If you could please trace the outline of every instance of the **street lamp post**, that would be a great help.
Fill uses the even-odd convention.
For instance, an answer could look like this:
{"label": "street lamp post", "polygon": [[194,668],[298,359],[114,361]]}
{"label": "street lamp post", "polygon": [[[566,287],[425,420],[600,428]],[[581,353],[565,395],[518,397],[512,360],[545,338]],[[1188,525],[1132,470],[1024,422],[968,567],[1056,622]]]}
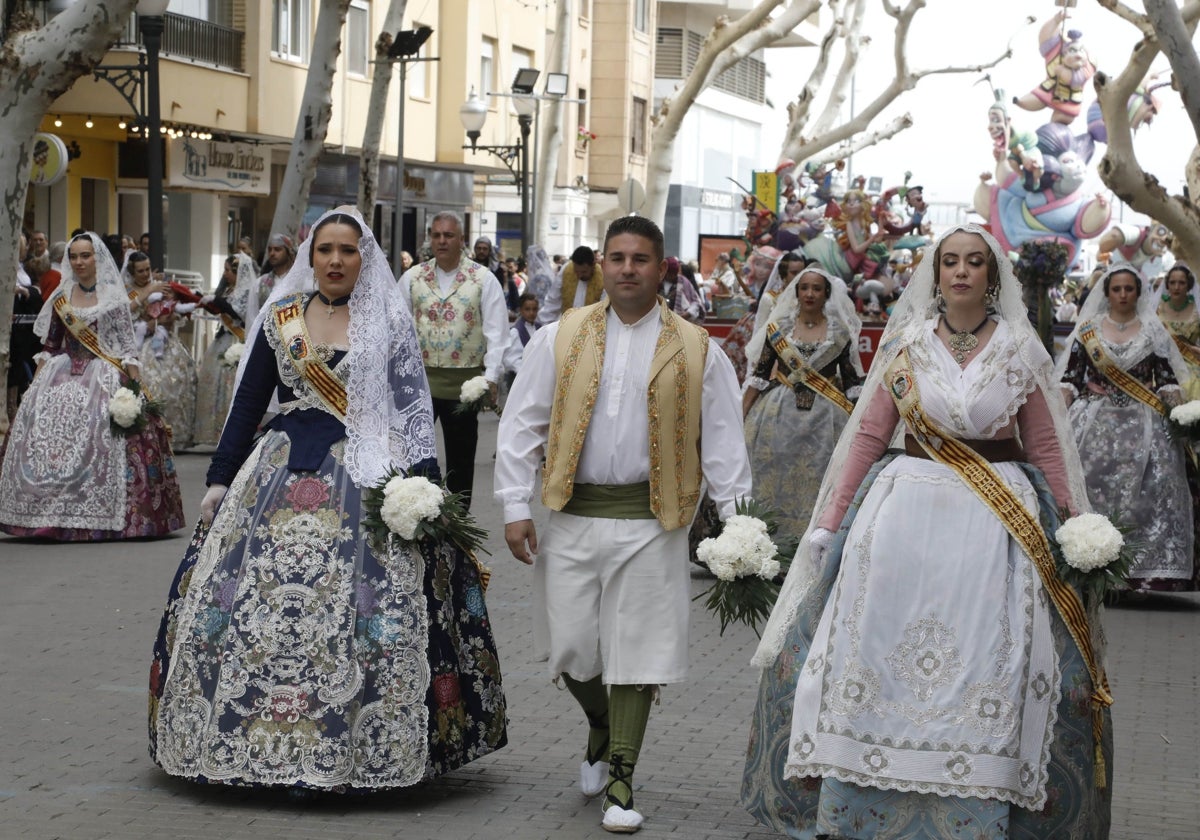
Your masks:
{"label": "street lamp post", "polygon": [[164,25],[164,15],[170,0],[141,0],[138,5],[138,23],[147,55],[146,89],[147,93],[147,156],[148,230],[150,241],[150,260],[153,268],[164,269],[163,207],[163,146],[161,125],[160,76],[159,52]]}
{"label": "street lamp post", "polygon": [[404,30],[398,31],[388,52],[389,61],[400,64],[400,84],[398,118],[397,184],[395,222],[393,226],[392,249],[393,268],[398,278],[403,271],[401,257],[403,246],[403,206],[405,171],[404,152],[405,128],[405,109],[407,97],[406,69],[409,62],[430,61],[437,61],[437,58],[418,58],[417,53],[433,32],[431,27],[423,26],[413,30]]}
{"label": "street lamp post", "polygon": [[512,97],[521,133],[521,143],[508,145],[479,145],[478,141],[487,115],[487,104],[477,96],[472,88],[468,99],[460,108],[460,119],[471,144],[462,147],[473,151],[487,151],[499,158],[514,176],[521,203],[520,245],[521,253],[525,253],[529,244],[530,224],[530,202],[528,178],[529,162],[529,136],[538,99],[533,94],[533,88],[541,71],[531,68],[522,68],[517,74],[512,86]]}

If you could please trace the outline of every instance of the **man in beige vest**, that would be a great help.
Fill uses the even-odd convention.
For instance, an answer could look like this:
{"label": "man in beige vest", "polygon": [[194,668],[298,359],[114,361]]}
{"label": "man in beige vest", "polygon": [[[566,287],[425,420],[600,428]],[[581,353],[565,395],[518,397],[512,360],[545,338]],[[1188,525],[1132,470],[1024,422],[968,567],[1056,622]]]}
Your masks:
{"label": "man in beige vest", "polygon": [[595,251],[587,246],[580,246],[575,249],[570,258],[555,275],[540,307],[538,323],[544,325],[557,321],[566,311],[599,302],[604,290],[603,279],[596,265]]}
{"label": "man in beige vest", "polygon": [[430,231],[434,259],[413,266],[399,279],[399,291],[411,306],[431,394],[435,421],[442,425],[446,456],[446,486],[452,492],[464,494],[469,508],[478,436],[478,416],[473,413],[456,413],[462,385],[470,379],[483,374],[490,384],[493,402],[503,370],[502,363],[508,340],[508,318],[502,288],[490,270],[465,256],[462,220],[454,212],[444,211],[433,216]]}
{"label": "man in beige vest", "polygon": [[[690,597],[687,534],[704,481],[723,518],[733,513],[735,500],[750,493],[751,476],[743,438],[737,382],[727,356],[709,343],[707,332],[674,315],[657,294],[665,269],[663,234],[651,220],[627,216],[612,223],[606,235],[602,268],[606,300],[571,311],[532,337],[501,422],[495,473],[496,499],[504,506],[507,544],[518,561],[535,564],[539,590],[544,588],[551,674],[561,678],[582,707],[589,724],[589,738],[580,774],[580,790],[588,797],[604,792],[602,827],[613,832],[636,832],[644,819],[633,807],[632,780],[653,698],[658,686],[686,679]],[[542,502],[551,511],[540,540],[531,517],[530,502],[543,453],[545,457]]]}

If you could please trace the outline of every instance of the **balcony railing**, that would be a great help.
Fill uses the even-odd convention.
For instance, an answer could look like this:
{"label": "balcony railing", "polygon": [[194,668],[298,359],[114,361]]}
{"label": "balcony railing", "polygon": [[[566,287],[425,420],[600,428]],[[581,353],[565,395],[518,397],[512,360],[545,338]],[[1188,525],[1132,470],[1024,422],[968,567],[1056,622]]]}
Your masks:
{"label": "balcony railing", "polygon": [[[243,32],[223,25],[200,19],[168,12],[164,15],[165,23],[160,53],[179,59],[190,60],[240,72],[245,69]],[[140,45],[141,41],[135,14],[131,15],[116,45],[128,47]],[[40,25],[45,25],[59,9],[52,9],[48,0],[33,0],[27,6]]]}
{"label": "balcony railing", "polygon": [[[240,72],[244,70],[244,32],[204,20],[168,12],[164,16],[164,30],[162,38],[161,54],[179,59],[186,59]],[[119,44],[127,46],[141,45],[141,38],[135,16],[131,16],[122,34]]]}

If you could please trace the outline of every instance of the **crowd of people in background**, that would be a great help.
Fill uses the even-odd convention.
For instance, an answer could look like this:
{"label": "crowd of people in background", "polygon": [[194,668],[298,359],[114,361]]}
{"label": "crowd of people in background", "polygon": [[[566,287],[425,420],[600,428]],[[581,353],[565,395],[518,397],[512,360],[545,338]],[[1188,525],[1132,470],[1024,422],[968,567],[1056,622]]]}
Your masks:
{"label": "crowd of people in background", "polygon": [[[1050,517],[1094,509],[1127,525],[1136,554],[1127,585],[1132,591],[1196,589],[1198,476],[1186,444],[1168,434],[1163,412],[1200,392],[1196,274],[1181,262],[1154,279],[1118,261],[1055,296],[1056,320],[1074,325],[1056,368],[1030,326],[1012,265],[984,229],[961,225],[936,240],[881,303],[803,251],[719,252],[710,271],[664,252],[661,230],[636,216],[612,223],[601,247],[505,256],[486,235],[469,242],[463,217],[446,211],[432,217],[425,247],[393,268],[354,209],[326,212],[303,241],[275,232],[257,258],[250,238],[238,241],[211,291],[197,291],[151,268],[148,239],[77,231],[63,243],[34,230],[21,237],[9,382],[12,426],[0,452],[0,531],[67,542],[161,536],[185,525],[173,453],[196,446],[215,447],[199,525],[172,585],[151,671],[150,753],[167,772],[188,779],[330,791],[403,787],[445,772],[505,745],[505,703],[483,596],[486,576],[454,540],[424,541],[415,554],[362,525],[368,491],[397,473],[440,480],[470,511],[480,414],[461,409],[467,384],[483,379],[487,404],[503,409],[494,476],[509,550],[522,562],[539,556],[535,586],[554,673],[578,702],[587,731],[578,788],[602,799],[605,829],[638,831],[633,779],[652,702],[662,687],[685,679],[689,593],[685,563],[689,534],[732,516],[736,499],[749,496],[778,512],[782,534],[801,544],[755,661],[764,669],[743,790],[743,804],[766,825],[847,837],[867,810],[915,826],[964,814],[987,825],[1006,821],[1036,836],[1107,836],[1109,797],[1090,782],[1112,771],[1109,718],[1071,700],[1075,685],[1103,695],[1103,675],[1061,605],[1037,594],[1053,581],[929,440],[952,438],[999,476],[987,492]],[[311,729],[285,733],[287,762],[259,763],[260,709],[282,703]],[[274,614],[302,621],[308,640],[266,639],[252,615]],[[885,323],[883,344],[868,372],[858,356],[863,322]],[[367,673],[336,702],[316,701],[331,673]],[[222,656],[246,661],[242,701],[230,699]],[[209,336],[197,361],[179,329],[203,317]],[[116,406],[132,392],[149,400],[135,422],[121,423]],[[549,523],[539,535],[529,509],[538,472]],[[864,702],[917,687],[908,711]],[[1047,784],[1072,790],[1052,814],[1045,808]],[[735,322],[719,344],[701,324]],[[916,719],[946,721],[931,742]],[[928,645],[953,674],[929,671]],[[968,566],[956,547],[969,532],[974,546]],[[438,464],[435,427],[442,427],[445,460]],[[903,424],[904,452],[887,448]],[[279,600],[283,584],[305,596]],[[932,617],[929,604],[959,604]],[[840,735],[816,711],[842,721]]]}

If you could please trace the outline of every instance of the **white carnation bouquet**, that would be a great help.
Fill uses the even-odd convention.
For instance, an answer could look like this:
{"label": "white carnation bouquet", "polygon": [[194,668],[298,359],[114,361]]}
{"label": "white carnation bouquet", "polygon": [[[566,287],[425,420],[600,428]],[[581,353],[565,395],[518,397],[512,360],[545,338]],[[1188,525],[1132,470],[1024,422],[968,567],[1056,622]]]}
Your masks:
{"label": "white carnation bouquet", "polygon": [[446,540],[455,541],[467,554],[481,549],[487,532],[478,526],[466,507],[462,494],[453,494],[423,476],[411,476],[393,469],[378,485],[363,492],[364,524],[382,547],[391,539],[397,539],[407,545],[427,540],[435,542]]}
{"label": "white carnation bouquet", "polygon": [[236,367],[240,362],[245,352],[245,346],[244,342],[236,341],[230,345],[222,355],[222,360],[225,365],[231,367]]}
{"label": "white carnation bouquet", "polygon": [[130,379],[110,396],[108,406],[111,432],[117,436],[130,436],[143,430],[147,426],[148,416],[161,416],[161,404],[149,399],[137,381]]}
{"label": "white carnation bouquet", "polygon": [[735,514],[726,519],[720,535],[702,540],[696,550],[697,560],[711,571],[718,579],[714,585],[696,597],[707,595],[706,607],[718,616],[722,635],[727,626],[735,621],[745,623],[757,632],[757,623],[768,618],[778,594],[781,576],[795,551],[795,544],[778,546],[772,538],[778,530],[774,512],[752,500],[742,499],[737,502]]}
{"label": "white carnation bouquet", "polygon": [[1065,581],[1081,590],[1089,602],[1098,603],[1111,592],[1125,588],[1129,571],[1134,559],[1134,552],[1125,539],[1123,532],[1106,517],[1097,513],[1085,513],[1065,520],[1054,532],[1053,548],[1060,577]]}
{"label": "white carnation bouquet", "polygon": [[1167,419],[1170,434],[1173,438],[1195,443],[1200,441],[1200,400],[1193,400],[1172,408],[1169,413]]}
{"label": "white carnation bouquet", "polygon": [[454,409],[454,414],[478,413],[487,410],[495,411],[499,415],[501,411],[498,405],[491,397],[491,385],[484,375],[480,375],[467,380],[461,387],[458,406]]}

